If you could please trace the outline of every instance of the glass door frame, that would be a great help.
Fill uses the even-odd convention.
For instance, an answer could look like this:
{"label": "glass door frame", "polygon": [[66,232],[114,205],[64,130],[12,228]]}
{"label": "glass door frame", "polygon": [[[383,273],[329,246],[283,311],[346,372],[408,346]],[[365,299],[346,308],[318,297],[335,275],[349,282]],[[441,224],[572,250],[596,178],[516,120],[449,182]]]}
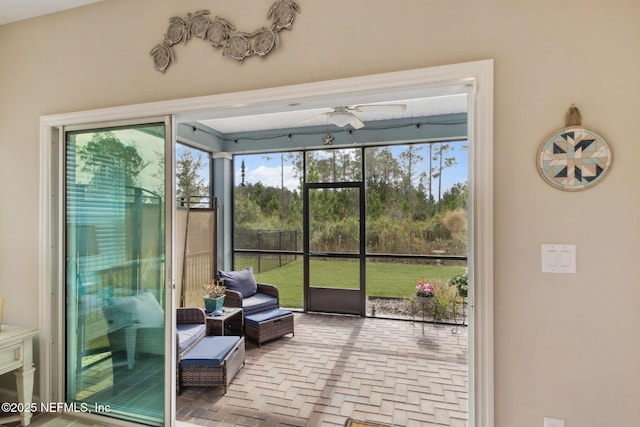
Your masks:
{"label": "glass door frame", "polygon": [[[70,131],[127,127],[149,124],[163,124],[165,132],[164,137],[164,149],[165,153],[164,164],[164,224],[165,228],[164,245],[164,292],[165,296],[164,341],[164,404],[163,417],[165,426],[175,426],[176,365],[175,360],[175,282],[173,275],[175,237],[174,226],[176,205],[174,184],[175,180],[175,128],[173,116],[168,115],[161,116],[77,124],[59,127],[53,131],[57,138],[52,149],[51,169],[56,172],[53,194],[59,194],[54,204],[58,224],[54,234],[58,243],[56,253],[52,258],[55,264],[56,284],[56,334],[60,343],[54,356],[58,360],[56,371],[53,394],[60,403],[66,401],[67,376],[65,336],[66,332],[65,276],[66,230],[66,207],[65,198],[66,160],[65,156],[66,142],[66,133]],[[116,418],[109,418],[109,423],[115,426],[130,426],[139,425],[139,418],[129,421]],[[104,414],[82,413],[77,416],[97,422],[105,422]]]}
{"label": "glass door frame", "polygon": [[[305,183],[304,184],[303,221],[303,234],[304,238],[303,251],[304,303],[305,311],[313,311],[329,313],[354,314],[362,316],[366,316],[366,256],[365,189],[364,182]],[[310,247],[311,216],[310,195],[310,190],[319,189],[341,189],[344,188],[355,188],[359,190],[359,249],[357,254],[333,252],[311,252]],[[310,282],[310,275],[311,269],[310,262],[313,257],[319,258],[344,259],[357,259],[359,263],[359,289],[348,289],[313,287]]]}
{"label": "glass door frame", "polygon": [[[39,354],[38,375],[41,402],[60,402],[59,387],[60,373],[58,367],[64,360],[60,350],[61,330],[59,311],[62,303],[56,287],[60,280],[60,267],[57,263],[61,231],[59,213],[56,209],[60,195],[56,152],[62,126],[102,120],[117,120],[173,113],[178,121],[188,122],[204,115],[222,117],[234,113],[264,111],[294,105],[311,106],[326,105],[321,100],[331,100],[333,106],[358,96],[358,102],[382,102],[390,96],[397,98],[468,92],[468,133],[470,140],[470,198],[474,205],[469,214],[472,245],[470,249],[469,374],[469,426],[488,427],[494,425],[494,296],[493,183],[494,59],[475,61],[301,84],[139,104],[63,113],[40,116],[39,149],[39,175],[38,296]],[[172,130],[175,142],[175,125]]]}

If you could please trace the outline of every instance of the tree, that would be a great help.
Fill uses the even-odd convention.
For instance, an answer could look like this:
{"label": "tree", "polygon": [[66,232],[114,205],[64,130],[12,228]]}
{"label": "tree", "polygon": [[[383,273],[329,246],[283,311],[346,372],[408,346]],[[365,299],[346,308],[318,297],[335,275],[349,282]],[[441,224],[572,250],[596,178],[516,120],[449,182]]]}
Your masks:
{"label": "tree", "polygon": [[124,182],[124,186],[136,186],[138,175],[148,165],[139,154],[136,147],[123,144],[112,132],[100,132],[93,134],[91,139],[86,146],[81,147],[78,151],[79,158],[85,162],[81,170],[92,173],[91,183],[95,184],[120,183]]}
{"label": "tree", "polygon": [[200,175],[200,171],[204,165],[203,162],[203,155],[199,151],[195,156],[195,150],[187,149],[180,151],[176,163],[176,173],[177,195],[187,198],[194,196],[205,196],[209,194],[208,188],[204,178]]}
{"label": "tree", "polygon": [[380,203],[381,215],[389,216],[397,219],[401,217],[400,206],[401,200],[404,196],[401,190],[402,182],[402,175],[401,166],[389,147],[383,147],[379,148],[367,148],[365,157],[366,185],[367,191],[371,192],[375,191]]}
{"label": "tree", "polygon": [[[280,161],[280,194],[279,198],[278,211],[281,218],[288,216],[289,207],[286,203],[287,195],[290,191],[284,187],[285,153],[279,153]],[[271,160],[271,156],[268,154],[263,157],[268,161]],[[289,153],[287,157],[294,160],[293,153]],[[271,207],[272,210],[275,205],[271,202],[270,203]]]}
{"label": "tree", "polygon": [[406,172],[404,178],[404,184],[406,197],[411,203],[416,171],[418,163],[423,160],[423,157],[419,154],[422,149],[422,146],[409,145],[406,150],[400,153],[399,158],[403,168]]}
{"label": "tree", "polygon": [[374,189],[369,191],[367,199],[367,210],[368,218],[375,220],[379,219],[381,217],[383,210],[383,205],[379,193]]}
{"label": "tree", "polygon": [[439,211],[444,212],[449,211],[461,208],[466,210],[468,206],[468,186],[466,182],[464,183],[456,183],[443,194],[442,198],[439,203]]}
{"label": "tree", "polygon": [[445,153],[448,151],[453,150],[453,147],[449,144],[440,143],[433,151],[432,160],[437,162],[437,166],[432,168],[432,177],[438,179],[438,197],[437,199],[439,203],[441,199],[442,185],[442,174],[445,169],[454,165],[457,164],[455,157],[451,157],[445,158]]}

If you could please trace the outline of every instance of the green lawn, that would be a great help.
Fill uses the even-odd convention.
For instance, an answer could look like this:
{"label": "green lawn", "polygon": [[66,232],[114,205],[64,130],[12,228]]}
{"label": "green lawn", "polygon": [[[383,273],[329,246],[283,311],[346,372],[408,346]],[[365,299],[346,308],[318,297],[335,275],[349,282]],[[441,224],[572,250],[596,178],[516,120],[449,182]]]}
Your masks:
{"label": "green lawn", "polygon": [[[414,295],[416,283],[421,280],[436,282],[444,282],[456,275],[465,271],[465,267],[423,265],[396,263],[367,262],[367,295],[404,298]],[[257,282],[274,284],[279,288],[282,307],[301,308],[303,305],[303,263],[301,259],[266,272],[256,274]],[[353,261],[333,260],[314,260],[311,265],[311,275],[312,285],[327,287],[350,288],[357,288],[358,263]]]}

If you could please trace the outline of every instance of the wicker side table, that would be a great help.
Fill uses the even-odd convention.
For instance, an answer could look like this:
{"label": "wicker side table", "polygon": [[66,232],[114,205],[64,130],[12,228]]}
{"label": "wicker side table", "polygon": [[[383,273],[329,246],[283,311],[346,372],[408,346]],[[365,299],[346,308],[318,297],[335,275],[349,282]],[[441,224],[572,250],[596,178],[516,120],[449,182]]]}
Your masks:
{"label": "wicker side table", "polygon": [[220,316],[216,316],[206,315],[206,336],[225,336],[227,335],[238,336],[243,336],[243,312],[242,308],[236,308],[224,307],[224,313]]}

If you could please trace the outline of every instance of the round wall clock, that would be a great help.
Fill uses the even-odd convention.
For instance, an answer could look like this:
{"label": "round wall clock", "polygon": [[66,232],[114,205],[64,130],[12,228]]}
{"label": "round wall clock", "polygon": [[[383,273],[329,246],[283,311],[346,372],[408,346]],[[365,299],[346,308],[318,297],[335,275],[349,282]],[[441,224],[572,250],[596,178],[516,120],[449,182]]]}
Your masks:
{"label": "round wall clock", "polygon": [[539,151],[537,165],[540,174],[547,183],[556,188],[567,191],[577,191],[586,189],[597,184],[605,177],[611,166],[613,158],[612,149],[605,139],[599,134],[591,130],[578,126],[562,128],[553,134],[543,142]]}

